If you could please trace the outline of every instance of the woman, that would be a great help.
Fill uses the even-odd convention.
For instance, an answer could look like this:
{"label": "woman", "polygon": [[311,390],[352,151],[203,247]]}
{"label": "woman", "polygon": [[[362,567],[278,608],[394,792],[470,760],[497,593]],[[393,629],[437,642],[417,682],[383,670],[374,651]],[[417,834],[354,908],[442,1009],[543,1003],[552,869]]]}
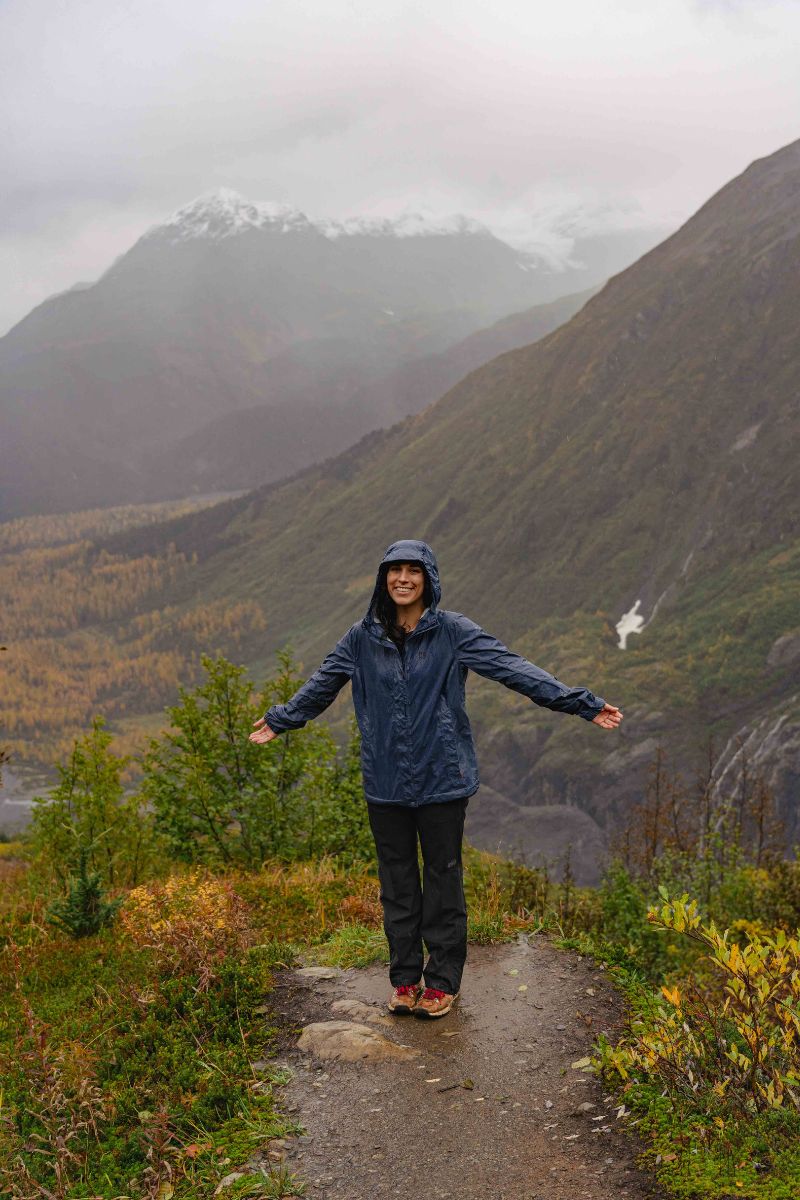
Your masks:
{"label": "woman", "polygon": [[[466,805],[479,786],[475,752],[465,706],[465,679],[470,669],[525,695],[539,705],[580,716],[608,730],[619,726],[622,711],[583,688],[570,688],[509,649],[465,616],[438,608],[441,593],[436,559],[428,544],[413,539],[392,543],[382,559],[367,614],[343,638],[287,704],[273,706],[256,723],[249,740],[263,745],[287,730],[299,729],[327,708],[349,680],[361,735],[364,788],[377,852],[385,930],[390,949],[391,1013],[429,1019],[445,1016],[458,996],[468,943],[461,851]],[[423,856],[423,880],[420,886],[417,852],[418,837]],[[423,942],[430,954],[423,971]]]}

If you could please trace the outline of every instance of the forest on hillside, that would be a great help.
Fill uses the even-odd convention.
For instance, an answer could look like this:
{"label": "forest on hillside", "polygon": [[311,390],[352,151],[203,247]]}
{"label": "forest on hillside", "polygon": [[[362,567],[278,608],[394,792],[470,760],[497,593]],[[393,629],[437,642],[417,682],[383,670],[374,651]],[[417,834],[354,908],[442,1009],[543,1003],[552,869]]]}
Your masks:
{"label": "forest on hillside", "polygon": [[114,724],[122,751],[141,746],[141,733],[133,716],[159,711],[176,696],[179,688],[198,682],[202,653],[234,654],[264,629],[264,617],[257,603],[204,602],[198,597],[178,605],[169,603],[170,592],[190,573],[194,557],[168,546],[163,554],[122,555],[96,547],[97,538],[197,509],[197,503],[136,506],[82,513],[24,518],[0,526],[0,586],[4,599],[3,689],[0,693],[0,722],[8,752],[17,760],[48,768],[65,754],[98,712]]}
{"label": "forest on hillside", "polygon": [[[261,584],[252,595],[253,563],[236,547],[250,519],[238,503],[217,505],[164,526],[158,519],[177,516],[176,506],[151,506],[62,516],[25,518],[0,526],[0,583],[5,598],[0,726],[14,764],[52,770],[97,715],[106,719],[121,752],[135,753],[161,725],[163,708],[200,679],[202,654],[222,654],[263,670],[285,642],[276,636],[275,601],[286,608],[286,595]],[[589,680],[597,691],[623,702],[631,735],[644,743],[656,733],[671,754],[683,746],[684,766],[712,734],[720,750],[749,715],[748,698],[791,701],[789,658],[775,653],[796,621],[793,603],[800,566],[800,544],[792,542],[697,578],[678,609],[662,611],[645,636],[631,635],[626,651],[620,651],[611,614],[591,611],[549,616],[518,638],[516,648],[564,680]],[[513,694],[476,678],[469,683],[486,782],[503,792],[505,741],[492,742],[494,731],[513,731],[515,745],[536,750],[534,795],[557,798],[581,772],[575,796],[611,832],[635,797],[618,774],[600,778],[608,748],[600,739],[576,738],[570,723],[557,723]],[[290,587],[296,623],[305,628],[315,589]],[[355,618],[372,585],[367,575],[347,601]],[[344,706],[333,713],[338,737],[344,737]],[[302,654],[306,670],[320,659]],[[783,798],[787,829],[795,828]]]}

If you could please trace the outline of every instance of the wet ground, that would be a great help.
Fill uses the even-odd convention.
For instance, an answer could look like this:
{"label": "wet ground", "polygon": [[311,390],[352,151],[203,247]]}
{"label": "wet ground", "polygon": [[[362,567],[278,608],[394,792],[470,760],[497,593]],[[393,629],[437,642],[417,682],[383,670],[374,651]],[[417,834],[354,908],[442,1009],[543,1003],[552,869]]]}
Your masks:
{"label": "wet ground", "polygon": [[[321,1062],[292,1048],[283,1056],[295,1075],[282,1096],[306,1131],[306,1137],[289,1140],[287,1166],[306,1183],[306,1196],[319,1200],[388,1200],[397,1196],[455,1200],[655,1200],[664,1194],[636,1164],[637,1141],[593,1074],[571,1066],[590,1053],[594,1037],[603,1031],[613,1038],[621,1026],[621,1001],[597,965],[555,948],[540,935],[513,945],[471,948],[461,998],[455,1011],[438,1021],[392,1018],[377,1030],[418,1053],[404,1062]],[[299,1026],[340,1017],[331,1007],[337,999],[357,999],[381,1010],[390,989],[385,966],[344,972],[332,980],[308,980],[286,971],[275,993],[276,1007]]]}

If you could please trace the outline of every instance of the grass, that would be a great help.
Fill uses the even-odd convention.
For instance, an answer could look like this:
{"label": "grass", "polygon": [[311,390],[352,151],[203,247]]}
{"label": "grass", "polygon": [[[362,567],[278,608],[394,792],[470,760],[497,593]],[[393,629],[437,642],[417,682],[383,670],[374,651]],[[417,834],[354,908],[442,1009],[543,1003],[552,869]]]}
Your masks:
{"label": "grass", "polygon": [[[28,1195],[19,1156],[37,1184],[64,1200],[90,1196],[200,1200],[214,1193],[222,1177],[246,1167],[246,1173],[225,1190],[229,1196],[281,1197],[301,1194],[302,1182],[292,1178],[281,1159],[281,1141],[302,1130],[282,1108],[281,1092],[288,1075],[274,1065],[282,1035],[269,1007],[274,971],[302,962],[349,969],[387,961],[376,878],[369,864],[347,869],[327,859],[299,864],[269,863],[256,873],[232,872],[225,877],[247,905],[251,948],[218,961],[210,987],[201,991],[190,973],[172,973],[116,927],[76,942],[43,924],[41,902],[26,892],[26,875],[17,863],[0,911],[0,932],[9,969],[0,978],[0,1063],[4,1081],[0,1115],[0,1176],[12,1200]],[[630,1029],[647,1027],[662,983],[697,975],[697,961],[666,932],[656,933],[645,920],[648,889],[619,870],[598,891],[554,883],[545,874],[465,848],[465,875],[471,943],[513,941],[521,931],[546,930],[557,944],[602,962],[626,998]],[[676,1200],[727,1200],[735,1194],[758,1200],[795,1200],[800,1191],[800,1114],[785,1108],[718,1124],[688,1106],[675,1107],[658,1081],[645,1077],[614,1080],[609,1073],[606,1086],[617,1091],[645,1145],[645,1164]],[[743,871],[714,901],[733,911],[775,913],[792,924],[800,874],[780,867],[773,880],[767,871]],[[69,1111],[93,1113],[94,1129],[51,1114]],[[62,1153],[65,1135],[75,1161]],[[67,1183],[57,1191],[59,1169]]]}
{"label": "grass", "polygon": [[688,1119],[676,1123],[675,1114],[657,1087],[642,1085],[629,1090],[621,1097],[636,1115],[634,1122],[649,1144],[642,1163],[655,1174],[668,1193],[680,1200],[729,1200],[733,1196],[745,1197],[749,1200],[796,1200],[800,1192],[800,1114],[782,1110],[761,1114],[721,1129],[713,1123]]}
{"label": "grass", "polygon": [[325,941],[311,947],[303,957],[308,964],[336,967],[343,969],[365,967],[375,963],[389,963],[388,944],[382,930],[356,923],[344,926],[335,932]]}
{"label": "grass", "polygon": [[[281,1109],[280,1095],[287,1076],[273,1067],[280,1035],[269,1009],[274,971],[301,961],[348,968],[388,961],[376,877],[368,864],[345,870],[329,859],[291,865],[272,863],[255,873],[231,872],[226,877],[247,906],[250,948],[216,961],[211,984],[203,990],[190,972],[172,969],[173,960],[139,945],[120,922],[96,936],[75,940],[58,933],[43,920],[44,905],[22,863],[12,862],[0,914],[0,940],[7,969],[0,980],[0,1064],[4,1081],[0,1114],[0,1177],[13,1200],[47,1187],[58,1197],[164,1196],[167,1183],[175,1200],[197,1200],[212,1194],[223,1176],[250,1163],[248,1174],[226,1191],[231,1195],[295,1195],[299,1186],[278,1162],[254,1154],[300,1129]],[[519,877],[489,856],[467,850],[466,871],[471,938],[478,941],[508,940],[539,919],[510,908]],[[183,887],[178,891],[197,922],[201,904],[190,904]]]}
{"label": "grass", "polygon": [[[146,1190],[155,1141],[160,1144],[161,1172],[172,1180],[175,1197],[204,1196],[218,1169],[273,1138],[296,1132],[296,1126],[280,1114],[277,1102],[280,1076],[255,1074],[250,1063],[273,1055],[274,1030],[262,1008],[269,994],[274,955],[257,947],[244,958],[223,963],[213,989],[197,994],[191,977],[162,978],[148,957],[113,930],[100,935],[77,942],[44,934],[15,954],[19,966],[3,982],[0,1033],[6,1108],[16,1112],[22,1141],[16,1144],[0,1136],[14,1197],[13,1164],[21,1151],[36,1181],[43,1186],[61,1170],[71,1181],[64,1195],[121,1195],[137,1183]],[[95,1091],[99,1097],[90,1127],[67,1128],[52,1112],[83,1106]],[[24,1155],[24,1146],[35,1136],[42,1153],[37,1157]],[[71,1164],[63,1149],[65,1138],[78,1159]]]}

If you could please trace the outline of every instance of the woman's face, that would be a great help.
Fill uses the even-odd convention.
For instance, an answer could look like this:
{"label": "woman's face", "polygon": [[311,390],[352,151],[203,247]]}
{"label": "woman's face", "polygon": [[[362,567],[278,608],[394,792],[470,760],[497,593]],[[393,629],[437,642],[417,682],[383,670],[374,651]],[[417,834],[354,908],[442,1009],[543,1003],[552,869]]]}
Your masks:
{"label": "woman's face", "polygon": [[405,608],[421,600],[424,594],[425,578],[424,569],[418,564],[409,562],[391,563],[388,568],[386,582],[390,597],[398,607]]}

